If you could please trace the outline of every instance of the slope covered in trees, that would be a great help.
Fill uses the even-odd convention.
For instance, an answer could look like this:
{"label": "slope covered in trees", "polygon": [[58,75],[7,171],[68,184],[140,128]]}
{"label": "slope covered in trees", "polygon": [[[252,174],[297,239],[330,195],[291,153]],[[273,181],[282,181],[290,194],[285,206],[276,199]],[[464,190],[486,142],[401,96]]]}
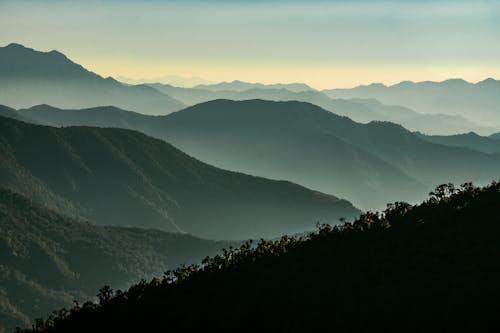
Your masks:
{"label": "slope covered in trees", "polygon": [[335,197],[314,191],[286,181],[278,181],[222,170],[203,163],[189,156],[167,143],[130,130],[83,127],[58,128],[28,124],[0,116],[0,185],[13,189],[68,215],[84,217],[98,224],[155,228],[167,231],[184,232],[211,239],[243,239],[259,237],[275,237],[287,232],[293,233],[312,230],[317,221],[336,221],[340,218],[355,216],[360,212],[348,202]]}
{"label": "slope covered in trees", "polygon": [[125,292],[101,289],[99,304],[86,304],[60,313],[38,327],[44,332],[104,332],[125,330],[182,331],[198,330],[209,331],[309,331],[322,329],[345,332],[401,331],[408,332],[439,331],[494,331],[499,328],[498,309],[500,266],[500,219],[498,213],[500,201],[500,182],[480,189],[466,183],[457,189],[452,184],[439,186],[424,203],[414,206],[400,202],[391,205],[382,213],[366,213],[352,223],[332,227],[325,225],[316,233],[304,238],[285,237],[276,241],[262,241],[254,245],[246,243],[238,250],[226,250],[222,255],[204,259],[202,266],[189,266],[169,272],[163,278],[137,284]]}
{"label": "slope covered in trees", "polygon": [[135,228],[107,227],[97,226],[66,217],[48,209],[12,191],[0,188],[0,331],[12,332],[16,326],[27,327],[36,318],[45,316],[55,309],[70,306],[74,300],[85,301],[94,299],[95,291],[105,284],[118,288],[125,288],[137,280],[162,274],[165,269],[198,262],[208,254],[215,254],[232,243],[205,240],[187,235]]}

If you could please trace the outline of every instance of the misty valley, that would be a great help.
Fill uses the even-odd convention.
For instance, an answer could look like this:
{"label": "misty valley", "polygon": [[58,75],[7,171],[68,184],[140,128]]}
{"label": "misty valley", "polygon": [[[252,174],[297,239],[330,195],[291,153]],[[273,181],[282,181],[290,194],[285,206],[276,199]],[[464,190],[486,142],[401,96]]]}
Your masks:
{"label": "misty valley", "polygon": [[[15,40],[0,47],[0,332],[182,332],[201,331],[263,332],[472,331],[496,331],[500,326],[498,317],[500,286],[500,81],[486,76],[474,82],[462,79],[368,82],[348,88],[338,85],[323,86],[277,77],[272,80],[245,80],[245,71],[228,61],[235,71],[231,81],[169,75],[158,81],[105,75],[75,59],[89,59],[85,51],[76,57],[53,49],[46,38],[48,51]],[[110,27],[130,28],[117,19],[133,8],[146,8],[149,17],[138,10],[134,17],[145,26],[158,19],[151,9],[185,8],[170,1],[121,4],[103,1],[95,10],[109,13]],[[222,8],[246,8],[307,6],[301,2],[259,4],[214,2],[220,10],[219,22],[235,22]],[[54,2],[72,15],[91,6],[77,1],[72,4]],[[204,68],[189,57],[195,53],[184,40],[185,56],[200,72]],[[346,2],[315,2],[314,9],[341,6]],[[361,9],[354,6],[338,17],[346,19]],[[126,64],[126,55],[113,55],[116,66]],[[150,51],[152,62],[160,60],[159,46]],[[307,16],[285,12],[297,22]],[[246,47],[238,42],[225,53]],[[87,33],[75,32],[74,39],[83,38]],[[293,36],[305,43],[306,37],[297,33]],[[189,3],[186,8],[206,5]],[[360,0],[359,6],[374,6]],[[324,17],[334,14],[325,8]],[[116,13],[108,8],[125,8]]]}

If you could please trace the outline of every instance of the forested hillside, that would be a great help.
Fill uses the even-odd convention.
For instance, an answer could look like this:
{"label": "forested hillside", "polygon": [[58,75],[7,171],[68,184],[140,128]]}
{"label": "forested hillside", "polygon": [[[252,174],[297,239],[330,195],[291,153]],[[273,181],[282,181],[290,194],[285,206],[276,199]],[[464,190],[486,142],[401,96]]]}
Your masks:
{"label": "forested hillside", "polygon": [[345,200],[305,188],[287,181],[278,181],[222,170],[196,160],[164,141],[152,138],[138,132],[121,129],[106,129],[90,127],[75,127],[61,128],[33,125],[0,116],[0,185],[17,191],[67,215],[83,217],[97,224],[154,228],[166,231],[185,232],[206,238],[239,240],[248,238],[275,237],[287,232],[301,232],[313,230],[316,221],[335,222],[342,217],[353,217],[359,214],[358,210]]}
{"label": "forested hillside", "polygon": [[164,270],[186,264],[199,262],[206,254],[215,254],[232,243],[209,241],[186,235],[134,228],[106,227],[98,226],[66,217],[48,209],[12,191],[0,188],[0,331],[11,331],[17,326],[27,327],[36,318],[45,316],[56,309],[73,304],[73,299],[82,302],[94,299],[97,290],[105,284],[120,288],[125,288],[140,279],[161,275]]}
{"label": "forested hillside", "polygon": [[317,232],[305,238],[284,237],[276,241],[261,241],[257,244],[246,243],[238,250],[229,249],[219,256],[205,259],[202,266],[193,266],[169,272],[162,278],[137,284],[125,292],[102,289],[98,305],[88,303],[60,313],[37,327],[44,332],[104,332],[129,330],[174,331],[268,331],[301,332],[319,330],[349,332],[398,331],[402,332],[453,331],[495,331],[499,328],[498,309],[500,266],[500,218],[498,212],[500,204],[500,182],[480,189],[467,183],[456,189],[452,184],[439,186],[423,204],[414,206],[401,202],[392,203],[383,213],[366,213],[354,222],[332,227],[324,224]]}
{"label": "forested hillside", "polygon": [[[419,202],[437,184],[443,182],[461,183],[471,181],[480,184],[486,184],[497,178],[500,167],[500,155],[495,156],[482,151],[493,148],[495,140],[479,136],[479,146],[466,137],[462,148],[452,135],[441,140],[411,132],[394,123],[384,122],[357,123],[346,117],[341,117],[312,104],[294,101],[280,102],[257,100],[238,101],[215,100],[196,105],[165,116],[153,117],[108,107],[79,110],[61,110],[42,105],[19,113],[38,122],[57,126],[82,125],[131,128],[155,137],[163,139],[196,158],[219,167],[273,179],[286,179],[310,188],[345,198],[361,209],[383,209],[386,203],[396,200]],[[494,143],[485,145],[484,140]]]}

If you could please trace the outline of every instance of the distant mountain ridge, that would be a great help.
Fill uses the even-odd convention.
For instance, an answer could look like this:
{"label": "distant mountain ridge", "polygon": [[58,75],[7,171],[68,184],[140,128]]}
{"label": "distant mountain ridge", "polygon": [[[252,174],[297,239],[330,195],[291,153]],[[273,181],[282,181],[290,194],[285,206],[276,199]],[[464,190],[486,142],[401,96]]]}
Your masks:
{"label": "distant mountain ridge", "polygon": [[[123,84],[111,78],[103,78],[75,63],[58,51],[40,52],[15,43],[0,48],[0,103],[17,109],[30,107],[34,105],[47,104],[66,109],[76,109],[112,105],[124,109],[152,115],[164,115],[191,105],[216,99],[231,99],[235,100],[262,99],[277,101],[289,101],[294,100],[312,103],[335,113],[349,117],[356,121],[365,123],[376,120],[396,122],[411,130],[433,135],[448,135],[473,131],[484,135],[498,131],[500,127],[498,123],[486,121],[469,112],[455,112],[466,105],[469,111],[474,109],[469,103],[455,103],[452,97],[446,96],[439,101],[437,110],[432,103],[423,106],[418,104],[414,107],[414,93],[397,92],[397,96],[407,96],[396,100],[377,98],[385,104],[374,101],[371,92],[366,96],[362,93],[349,93],[352,90],[318,91],[302,83],[288,83],[266,84],[237,81],[198,85],[192,88],[181,88],[163,84]],[[491,106],[491,98],[482,98],[498,91],[493,80],[486,80],[481,86],[481,100],[485,99],[487,103],[482,103],[480,108],[485,109],[487,113],[494,109],[497,101]],[[450,84],[453,89],[462,89],[463,82]],[[382,85],[369,85],[369,90],[387,88]],[[468,91],[460,91],[460,98],[470,98]],[[425,91],[425,99],[435,95],[431,86],[431,91]],[[410,89],[411,83],[400,83],[401,89]]]}
{"label": "distant mountain ridge", "polygon": [[459,115],[485,126],[500,127],[500,81],[490,78],[476,83],[471,83],[461,79],[451,79],[440,82],[433,82],[429,81],[419,82],[404,81],[394,85],[388,86],[381,84],[373,84],[347,89],[337,89],[323,90],[327,95],[333,98],[375,98],[383,103],[390,104],[403,105],[421,113]]}
{"label": "distant mountain ridge", "polygon": [[279,83],[273,84],[251,83],[236,80],[229,82],[225,82],[210,84],[200,84],[193,87],[195,89],[200,89],[212,91],[231,91],[240,92],[251,89],[285,89],[289,91],[294,92],[310,91],[315,90],[306,84],[302,83],[284,83],[286,84]]}
{"label": "distant mountain ridge", "polygon": [[236,170],[277,179],[289,179],[300,184],[328,193],[334,193],[349,199],[363,209],[382,208],[386,203],[400,198],[410,201],[420,200],[437,183],[448,181],[459,183],[468,179],[481,183],[489,182],[499,176],[500,157],[457,147],[453,147],[431,143],[395,124],[380,122],[365,124],[356,123],[345,117],[338,116],[311,104],[300,102],[272,102],[259,100],[239,101],[218,100],[200,104],[166,116],[151,117],[115,109],[61,110],[41,106],[20,113],[41,123],[63,126],[74,125],[84,125],[131,128],[168,141],[192,155],[202,160],[227,169]]}
{"label": "distant mountain ridge", "polygon": [[495,133],[491,135],[490,134],[490,138],[495,139],[500,139],[500,132],[496,133]]}
{"label": "distant mountain ridge", "polygon": [[[31,79],[44,78],[79,79],[87,79],[99,81],[102,77],[73,62],[63,54],[55,50],[47,52],[43,52],[28,48],[20,44],[12,43],[8,45],[0,48],[0,54],[2,61],[0,68],[1,78],[13,80],[27,78]],[[115,81],[111,77],[104,80]]]}
{"label": "distant mountain ridge", "polygon": [[115,105],[123,108],[151,114],[164,114],[181,109],[184,105],[180,102],[146,85],[126,86],[111,78],[104,78],[71,61],[64,55],[58,51],[42,52],[36,51],[18,44],[11,44],[0,48],[0,99],[1,103],[17,108],[28,107],[38,104],[49,104],[65,108],[77,108],[107,105]]}
{"label": "distant mountain ridge", "polygon": [[466,147],[487,153],[500,153],[500,141],[495,138],[495,134],[487,137],[479,135],[473,132],[463,134],[447,136],[435,136],[423,135],[419,133],[420,137],[427,141],[445,145],[461,147]]}
{"label": "distant mountain ridge", "polygon": [[116,80],[123,82],[127,84],[135,84],[158,83],[169,84],[173,85],[177,87],[193,87],[200,84],[212,84],[213,82],[204,79],[199,77],[187,77],[175,75],[167,75],[165,76],[158,77],[151,79],[134,79],[126,77],[120,76],[116,77]]}
{"label": "distant mountain ridge", "polygon": [[290,91],[285,84],[278,87],[272,85],[263,87],[257,86],[244,86],[239,90],[222,90],[226,86],[221,84],[221,90],[215,90],[201,89],[200,86],[193,88],[180,88],[169,85],[155,84],[149,84],[154,88],[179,100],[188,106],[216,99],[226,99],[237,100],[260,99],[275,101],[299,101],[312,103],[337,114],[349,117],[355,121],[366,123],[374,120],[395,122],[411,130],[431,134],[453,134],[471,131],[487,134],[494,132],[496,128],[476,124],[463,117],[443,114],[422,114],[401,106],[385,105],[374,99],[331,99],[325,93],[314,90]]}
{"label": "distant mountain ridge", "polygon": [[14,119],[26,122],[37,123],[33,119],[25,118],[21,113],[14,109],[0,104],[0,116]]}
{"label": "distant mountain ridge", "polygon": [[359,212],[349,202],[284,181],[275,181],[222,170],[203,163],[187,155],[165,142],[134,131],[114,128],[76,127],[60,128],[32,125],[6,118],[0,117],[0,185],[15,190],[65,214],[83,217],[99,224],[155,228],[167,231],[184,232],[210,239],[241,239],[279,236],[285,232],[296,233],[310,230],[319,221],[336,221],[342,217],[356,216]]}

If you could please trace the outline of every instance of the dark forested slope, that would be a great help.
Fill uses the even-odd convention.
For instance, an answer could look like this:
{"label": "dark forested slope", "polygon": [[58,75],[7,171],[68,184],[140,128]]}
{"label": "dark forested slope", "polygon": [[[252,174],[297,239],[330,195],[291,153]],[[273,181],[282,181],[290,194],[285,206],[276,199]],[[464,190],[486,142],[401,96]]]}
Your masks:
{"label": "dark forested slope", "polygon": [[338,227],[323,226],[318,233],[302,239],[284,237],[277,241],[262,241],[253,248],[248,242],[237,251],[230,250],[219,256],[204,260],[203,266],[180,269],[148,283],[139,283],[126,292],[107,292],[101,296],[99,305],[88,304],[76,308],[46,322],[43,332],[108,332],[128,329],[162,331],[198,330],[211,331],[309,331],[321,328],[339,332],[408,331],[418,332],[437,331],[496,331],[500,326],[498,311],[500,268],[500,219],[498,213],[500,202],[500,183],[495,183],[482,189],[465,183],[459,190],[448,184],[438,187],[428,200],[417,206],[401,203],[391,204],[383,214],[366,213],[354,222]]}
{"label": "dark forested slope", "polygon": [[161,274],[165,269],[198,262],[207,255],[216,253],[231,243],[203,240],[192,236],[145,229],[97,226],[69,218],[54,212],[12,191],[0,188],[0,331],[11,331],[17,326],[27,327],[35,318],[45,316],[55,309],[71,305],[74,300],[84,301],[93,300],[97,290],[103,285],[110,285],[116,288],[125,288],[139,279]]}

